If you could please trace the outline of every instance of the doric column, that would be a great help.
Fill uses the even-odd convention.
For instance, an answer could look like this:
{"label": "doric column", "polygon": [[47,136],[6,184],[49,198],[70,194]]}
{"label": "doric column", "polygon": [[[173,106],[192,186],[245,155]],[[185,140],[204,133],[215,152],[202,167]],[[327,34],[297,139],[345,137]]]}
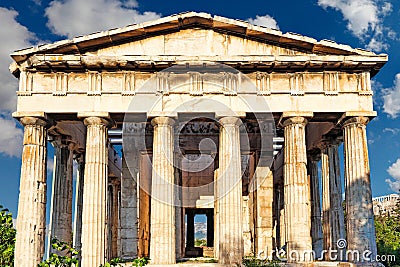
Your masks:
{"label": "doric column", "polygon": [[322,252],[323,248],[323,238],[322,223],[321,212],[320,193],[320,189],[318,173],[318,162],[320,158],[320,154],[316,155],[311,155],[308,162],[309,166],[308,167],[310,177],[311,191],[311,216],[312,214],[311,223],[311,232],[313,249],[315,252],[317,258],[321,257]]}
{"label": "doric column", "polygon": [[284,203],[284,193],[283,186],[278,184],[277,197],[277,204],[278,208],[277,219],[277,242],[278,248],[282,248],[286,243],[285,222]]}
{"label": "doric column", "polygon": [[[330,208],[329,185],[329,162],[327,153],[324,148],[321,154],[321,165],[322,187],[322,196],[323,230],[323,238],[324,250],[328,250],[332,243],[331,240],[331,230],[330,226],[331,218]],[[329,255],[325,255],[325,260],[329,260]]]}
{"label": "doric column", "polygon": [[[343,125],[344,137],[345,171],[345,175],[347,227],[347,250],[358,250],[361,256],[364,251],[370,250],[371,254],[369,258],[374,259],[377,254],[372,199],[370,179],[370,172],[368,154],[366,131],[366,125],[369,120],[365,117],[356,117],[346,120]],[[357,261],[357,259],[350,259],[348,260]]]}
{"label": "doric column", "polygon": [[[139,171],[139,152],[135,151],[128,155],[124,150],[122,160],[121,194],[120,221],[121,228],[120,245],[120,257],[123,259],[133,259],[137,256],[138,244],[138,231],[137,208],[137,175]],[[128,168],[127,159],[131,159],[132,168]]]}
{"label": "doric column", "polygon": [[48,255],[54,254],[65,255],[66,253],[52,248],[51,241],[54,238],[72,245],[72,198],[73,176],[73,153],[72,149],[73,145],[72,143],[69,144],[59,136],[52,142],[55,150],[54,157],[54,166],[52,188],[52,194],[50,216],[50,224],[48,236]]}
{"label": "doric column", "polygon": [[237,264],[241,263],[244,252],[242,214],[242,182],[240,142],[240,132],[239,127],[241,123],[240,119],[236,117],[224,117],[219,120],[220,124],[219,157],[219,164],[218,175],[216,184],[217,188],[217,196],[219,208],[218,213],[219,234],[218,241],[219,242],[218,259],[220,264]]}
{"label": "doric column", "polygon": [[[108,225],[109,229],[110,236],[109,240],[110,244],[109,245],[110,249],[109,254],[110,255],[109,259],[119,257],[119,231],[120,227],[119,214],[120,207],[119,203],[120,185],[120,181],[117,179],[113,179],[109,185],[110,195],[109,203],[110,207],[108,215],[110,219],[110,224]],[[135,226],[134,219],[132,222],[133,226]],[[137,237],[137,229],[135,233]]]}
{"label": "doric column", "polygon": [[311,228],[311,223],[310,192],[307,176],[307,162],[305,136],[305,128],[307,121],[304,117],[293,117],[285,120],[283,124],[285,144],[284,147],[284,191],[286,235],[288,261],[294,262],[307,261],[313,260],[309,252],[312,250]]}
{"label": "doric column", "polygon": [[174,143],[173,134],[173,128],[174,120],[167,117],[158,117],[151,120],[154,127],[153,152],[153,161],[152,182],[151,201],[150,254],[151,264],[175,264],[176,260],[176,248],[175,244],[176,240],[175,211],[174,177],[173,154]]}
{"label": "doric column", "polygon": [[138,240],[138,257],[149,257],[150,245],[150,229],[151,199],[150,195],[151,191],[151,187],[152,181],[151,182],[152,164],[152,155],[146,151],[141,154],[140,158],[139,193],[139,206],[138,210],[139,214],[138,229],[139,227]]}
{"label": "doric column", "polygon": [[[77,257],[80,262],[81,258],[81,253],[82,245],[81,241],[82,233],[82,221],[83,199],[84,171],[85,167],[84,154],[81,154],[77,159],[78,166],[77,170],[75,190],[75,206],[74,229],[73,240],[74,248],[80,253]],[[81,266],[81,264],[78,265]]]}
{"label": "doric column", "polygon": [[44,119],[33,117],[24,117],[19,120],[24,126],[24,134],[21,171],[19,202],[18,207],[17,230],[15,249],[15,257],[14,266],[19,267],[34,267],[42,261],[44,253],[46,218],[46,152],[47,134],[46,129],[47,123]]}
{"label": "doric column", "polygon": [[[338,147],[339,143],[335,140],[326,141],[325,147],[322,149],[321,158],[323,194],[323,216],[324,250],[338,250],[337,244],[338,240],[345,238],[344,215],[342,205],[342,190],[340,172],[340,165],[338,151]],[[326,259],[329,260],[329,255],[326,253]]]}
{"label": "doric column", "polygon": [[106,259],[106,247],[107,233],[106,229],[107,207],[108,163],[107,130],[109,123],[107,119],[99,117],[88,117],[83,120],[87,128],[86,151],[83,197],[82,228],[82,258],[81,262],[83,267],[98,266],[105,263]]}

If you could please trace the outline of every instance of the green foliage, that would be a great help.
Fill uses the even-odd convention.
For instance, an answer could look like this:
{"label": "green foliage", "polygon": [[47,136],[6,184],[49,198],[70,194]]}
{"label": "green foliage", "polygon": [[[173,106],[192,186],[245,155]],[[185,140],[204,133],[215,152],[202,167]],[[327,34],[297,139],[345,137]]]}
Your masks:
{"label": "green foliage", "polygon": [[208,263],[217,263],[219,262],[215,259],[207,259],[203,262]]}
{"label": "green foliage", "polygon": [[277,267],[280,265],[276,262],[275,262],[268,260],[262,260],[255,257],[245,257],[242,262],[244,266],[249,267]]}
{"label": "green foliage", "polygon": [[110,260],[111,261],[105,263],[104,265],[100,265],[99,267],[106,267],[121,266],[119,263],[121,263],[121,259],[117,258],[114,258]]}
{"label": "green foliage", "polygon": [[141,258],[143,257],[139,257],[135,259],[134,258],[132,266],[135,267],[141,267],[147,265],[149,262],[149,258],[145,257]]}
{"label": "green foliage", "polygon": [[14,265],[14,255],[15,241],[16,231],[13,227],[13,222],[12,215],[9,210],[4,208],[0,204],[0,266],[10,267]]}
{"label": "green foliage", "polygon": [[207,240],[205,239],[196,239],[195,242],[195,246],[198,247],[207,246]]}
{"label": "green foliage", "polygon": [[51,244],[52,248],[64,253],[63,254],[66,256],[62,256],[52,253],[48,259],[38,264],[38,267],[69,267],[78,266],[78,259],[74,258],[72,258],[80,253],[68,244],[68,243],[60,241],[55,238],[53,238],[51,242]]}
{"label": "green foliage", "polygon": [[375,216],[376,241],[377,243],[378,255],[382,256],[393,255],[395,256],[395,261],[391,261],[387,260],[382,262],[385,266],[391,267],[400,266],[400,207],[400,202],[392,214]]}

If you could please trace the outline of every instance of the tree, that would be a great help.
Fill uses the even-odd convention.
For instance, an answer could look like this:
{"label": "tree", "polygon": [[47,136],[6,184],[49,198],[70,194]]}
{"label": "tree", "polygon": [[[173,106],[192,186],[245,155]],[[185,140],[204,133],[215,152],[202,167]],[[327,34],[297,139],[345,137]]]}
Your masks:
{"label": "tree", "polygon": [[14,265],[14,253],[15,243],[16,231],[13,225],[13,221],[12,214],[0,204],[0,266],[10,267]]}
{"label": "tree", "polygon": [[60,241],[55,238],[51,239],[51,244],[52,248],[62,252],[66,255],[65,256],[57,255],[59,254],[52,253],[48,259],[38,264],[38,267],[73,267],[73,266],[77,267],[78,265],[78,259],[74,258],[74,257],[78,255],[79,252],[72,247],[72,246],[65,242]]}
{"label": "tree", "polygon": [[395,256],[395,261],[386,260],[382,262],[386,266],[391,267],[400,266],[400,200],[395,209],[391,212],[387,214],[382,214],[375,217],[376,238],[378,253],[382,258],[382,256],[393,255]]}

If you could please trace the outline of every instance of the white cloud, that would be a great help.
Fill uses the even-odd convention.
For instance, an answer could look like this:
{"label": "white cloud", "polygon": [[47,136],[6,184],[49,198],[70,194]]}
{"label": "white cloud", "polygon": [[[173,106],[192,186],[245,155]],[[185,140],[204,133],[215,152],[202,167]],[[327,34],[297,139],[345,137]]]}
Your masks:
{"label": "white cloud", "polygon": [[394,179],[394,181],[390,179],[386,179],[386,183],[388,183],[388,184],[393,191],[398,192],[400,191],[400,158],[388,168],[387,171]]}
{"label": "white cloud", "polygon": [[134,9],[139,4],[134,0],[88,0],[84,1],[78,0],[53,0],[45,10],[45,14],[48,19],[47,25],[53,33],[71,38],[75,36],[89,34],[95,32],[114,28],[156,19],[161,16],[154,12],[140,12]]}
{"label": "white cloud", "polygon": [[262,16],[256,15],[256,18],[251,18],[247,19],[248,22],[252,24],[262,26],[279,30],[279,27],[275,19],[272,17],[268,15]]}
{"label": "white cloud", "polygon": [[379,52],[387,49],[388,47],[385,41],[385,35],[393,36],[393,32],[390,28],[383,27],[383,19],[392,12],[392,3],[381,0],[318,0],[318,5],[326,9],[328,8],[332,8],[342,13],[343,17],[347,22],[347,28],[357,37],[366,44],[366,48],[372,50]]}
{"label": "white cloud", "polygon": [[1,131],[0,140],[0,153],[12,157],[20,157],[21,155],[23,134],[22,129],[17,126],[17,122],[9,114],[16,109],[16,93],[18,86],[18,80],[10,73],[8,68],[12,60],[10,57],[10,53],[21,48],[32,46],[32,42],[37,42],[35,35],[17,21],[18,12],[16,11],[0,7],[0,36],[4,36],[3,37],[0,43],[0,82],[1,86],[0,95],[0,127]]}
{"label": "white cloud", "polygon": [[384,89],[383,96],[384,103],[383,108],[385,113],[389,114],[392,118],[396,118],[400,113],[400,73],[398,73],[395,77],[394,85],[393,87],[388,89]]}
{"label": "white cloud", "polygon": [[369,42],[366,46],[366,49],[374,51],[378,51],[378,52],[382,51],[387,50],[389,46],[384,41],[381,37],[377,36],[374,36]]}
{"label": "white cloud", "polygon": [[11,111],[16,109],[16,93],[18,81],[9,71],[8,67],[12,61],[10,55],[13,51],[31,46],[33,42],[37,41],[34,34],[30,32],[27,28],[17,22],[18,12],[0,7],[0,36],[4,36],[3,37],[0,43],[0,82],[1,86],[0,95],[0,111]]}
{"label": "white cloud", "polygon": [[0,116],[0,127],[1,131],[0,140],[0,153],[4,154],[11,157],[20,157],[22,149],[23,141],[23,133],[22,129],[17,127],[17,122],[12,119],[7,119]]}
{"label": "white cloud", "polygon": [[41,0],[31,0],[33,3],[39,6],[41,6],[42,2]]}
{"label": "white cloud", "polygon": [[384,127],[383,132],[388,132],[394,135],[396,135],[400,133],[400,128],[385,128]]}

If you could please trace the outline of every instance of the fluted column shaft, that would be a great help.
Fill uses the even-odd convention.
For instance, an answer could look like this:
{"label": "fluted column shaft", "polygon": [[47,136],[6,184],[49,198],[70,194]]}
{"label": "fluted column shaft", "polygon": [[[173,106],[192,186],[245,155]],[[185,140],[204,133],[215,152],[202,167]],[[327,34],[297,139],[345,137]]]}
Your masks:
{"label": "fluted column shaft", "polygon": [[82,266],[87,267],[98,266],[105,263],[106,259],[106,247],[107,233],[106,229],[107,207],[108,163],[107,133],[107,129],[109,122],[105,119],[98,117],[89,117],[84,119],[84,122],[87,127],[86,149],[84,186],[83,193],[82,236]]}
{"label": "fluted column shaft", "polygon": [[153,152],[152,187],[151,200],[150,257],[152,264],[174,264],[176,261],[176,243],[175,207],[174,181],[173,150],[174,146],[173,133],[173,128],[174,120],[167,117],[158,117],[151,120],[154,127]]}
{"label": "fluted column shaft", "polygon": [[288,261],[295,262],[312,260],[308,252],[312,249],[311,228],[310,188],[308,183],[307,172],[307,162],[305,136],[305,128],[307,121],[304,117],[293,117],[288,119],[283,123],[285,143],[284,148],[284,191],[286,236]]}
{"label": "fluted column shaft", "polygon": [[[114,258],[119,257],[119,253],[120,249],[119,242],[120,241],[119,237],[120,233],[119,234],[120,225],[119,214],[120,207],[119,202],[120,188],[120,184],[118,180],[113,180],[111,186],[111,199],[109,199],[110,203],[110,208],[109,212],[112,213],[107,216],[111,217],[110,219],[110,225],[108,225],[111,236],[110,241],[111,239],[111,244],[109,244],[110,248],[110,258]],[[135,227],[134,219],[132,221],[133,227]],[[134,233],[137,237],[137,227]]]}
{"label": "fluted column shaft", "polygon": [[[321,154],[321,166],[322,188],[322,192],[323,224],[323,230],[324,250],[328,250],[332,243],[331,240],[331,232],[332,230],[330,226],[331,220],[331,215],[330,208],[331,210],[330,202],[329,189],[330,191],[329,184],[329,160],[326,152]],[[325,259],[328,259],[329,255],[325,255]],[[327,149],[322,149],[325,150]]]}
{"label": "fluted column shaft", "polygon": [[[60,139],[53,142],[55,150],[54,161],[54,171],[53,176],[52,191],[50,225],[48,237],[48,245],[51,244],[51,240],[54,238],[72,245],[72,198],[73,176],[73,153],[70,146],[64,143],[64,145]],[[65,255],[66,252],[64,252],[54,249],[49,245],[48,247],[49,255],[52,254]]]}
{"label": "fluted column shaft", "polygon": [[19,202],[18,207],[17,230],[14,266],[19,267],[36,267],[42,260],[44,253],[46,218],[46,152],[47,135],[46,128],[47,122],[42,119],[33,117],[24,117],[19,120],[24,126],[24,134],[21,171]]}
{"label": "fluted column shaft", "polygon": [[152,154],[148,154],[146,152],[142,154],[141,153],[139,165],[140,163],[139,189],[139,209],[138,207],[139,215],[139,220],[138,225],[139,231],[138,235],[139,239],[138,246],[138,257],[149,257],[150,245],[150,231],[151,197],[151,188],[152,180],[151,182],[152,168]]}
{"label": "fluted column shaft", "polygon": [[[346,203],[347,225],[347,250],[358,250],[361,254],[367,250],[371,251],[370,258],[375,258],[377,253],[373,212],[368,153],[366,131],[366,125],[369,120],[364,117],[357,117],[346,120],[343,125],[344,136],[345,172]],[[348,259],[352,261],[357,259]]]}
{"label": "fluted column shaft", "polygon": [[85,168],[84,155],[79,155],[81,156],[77,159],[78,165],[76,178],[75,201],[75,208],[74,229],[73,240],[74,248],[80,253],[77,257],[80,263],[81,258],[82,240],[82,221],[83,203],[83,199],[84,177],[84,170]]}
{"label": "fluted column shaft", "polygon": [[322,151],[321,157],[322,165],[323,203],[323,217],[324,247],[325,250],[338,250],[337,243],[339,239],[345,239],[344,216],[342,205],[342,189],[340,173],[340,165],[338,153],[338,142],[332,141],[326,145],[326,146]]}
{"label": "fluted column shaft", "polygon": [[240,131],[239,127],[241,123],[241,119],[234,117],[225,117],[219,120],[220,124],[219,157],[219,166],[217,182],[217,194],[219,209],[218,218],[219,228],[219,242],[218,259],[220,264],[236,264],[241,263],[244,252],[243,235],[242,210],[242,181],[241,164],[240,141]]}
{"label": "fluted column shaft", "polygon": [[311,232],[313,249],[315,252],[317,258],[320,257],[323,249],[323,239],[322,222],[321,213],[320,192],[320,188],[318,174],[318,157],[314,156],[309,158],[309,169],[311,188],[311,207],[312,211]]}

